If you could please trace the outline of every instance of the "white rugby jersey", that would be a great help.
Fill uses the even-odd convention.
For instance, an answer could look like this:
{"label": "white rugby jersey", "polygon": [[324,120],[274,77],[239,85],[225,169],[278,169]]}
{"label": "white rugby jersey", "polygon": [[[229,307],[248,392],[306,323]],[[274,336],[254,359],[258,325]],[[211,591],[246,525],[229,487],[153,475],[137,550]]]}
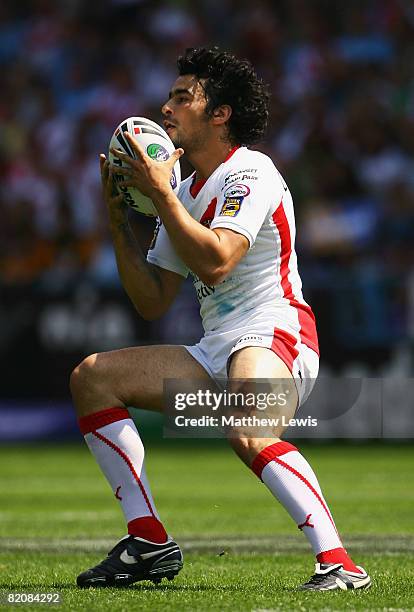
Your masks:
{"label": "white rugby jersey", "polygon": [[195,182],[195,174],[183,181],[178,192],[178,197],[193,218],[209,228],[227,228],[243,235],[248,239],[250,247],[246,254],[225,279],[217,286],[207,286],[187,267],[177,254],[163,225],[159,225],[146,259],[153,264],[187,277],[189,272],[193,275],[194,285],[200,304],[200,311],[205,331],[210,332],[229,329],[256,314],[275,321],[275,327],[290,334],[317,352],[318,346],[314,314],[302,297],[302,286],[297,267],[297,259],[294,247],[295,239],[295,222],[292,198],[287,186],[269,157],[259,152],[243,147],[235,147],[224,162],[204,181]]}

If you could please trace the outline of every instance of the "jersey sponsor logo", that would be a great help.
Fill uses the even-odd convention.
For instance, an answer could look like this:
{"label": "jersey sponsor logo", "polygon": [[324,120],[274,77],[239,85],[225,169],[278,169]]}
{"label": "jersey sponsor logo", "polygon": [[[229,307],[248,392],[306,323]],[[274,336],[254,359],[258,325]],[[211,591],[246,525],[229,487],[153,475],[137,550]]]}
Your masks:
{"label": "jersey sponsor logo", "polygon": [[237,183],[235,184],[230,186],[225,190],[223,194],[225,198],[230,197],[245,197],[249,195],[250,193],[250,188],[246,185],[245,185]]}
{"label": "jersey sponsor logo", "polygon": [[197,297],[200,303],[205,298],[215,293],[215,287],[204,284],[197,275],[192,272],[194,287],[196,291]]}
{"label": "jersey sponsor logo", "polygon": [[196,289],[197,297],[200,302],[205,298],[215,293],[215,287],[206,285],[202,283]]}
{"label": "jersey sponsor logo", "polygon": [[238,183],[247,180],[253,181],[258,179],[257,173],[259,169],[255,168],[246,168],[248,169],[243,169],[232,173],[227,176],[224,180],[224,185],[221,190],[225,190],[228,186],[234,182]]}
{"label": "jersey sponsor logo", "polygon": [[150,158],[155,160],[159,162],[164,161],[166,161],[169,157],[168,151],[161,145],[156,143],[154,143],[147,146],[147,153]]}
{"label": "jersey sponsor logo", "polygon": [[240,196],[234,197],[230,196],[226,197],[223,205],[219,214],[220,216],[233,217],[237,216],[240,210],[244,197]]}

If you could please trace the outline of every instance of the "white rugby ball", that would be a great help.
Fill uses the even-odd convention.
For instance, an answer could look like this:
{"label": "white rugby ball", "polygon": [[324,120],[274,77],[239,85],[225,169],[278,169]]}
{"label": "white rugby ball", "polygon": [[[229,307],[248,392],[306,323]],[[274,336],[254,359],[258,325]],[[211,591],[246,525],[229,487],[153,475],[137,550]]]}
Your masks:
{"label": "white rugby ball", "polygon": [[[135,154],[123,133],[127,131],[135,138],[149,157],[157,161],[166,161],[176,148],[163,128],[156,123],[146,118],[140,117],[131,117],[121,122],[114,132],[110,142],[110,148],[119,149],[125,152],[131,157],[136,158]],[[115,180],[119,191],[124,194],[124,200],[131,208],[144,215],[152,217],[159,215],[151,199],[145,196],[136,187],[123,187],[122,182],[126,179],[121,175],[115,175]],[[181,172],[179,159],[174,166],[171,178],[171,185],[175,193],[177,193],[181,182]],[[129,167],[125,163],[115,156],[109,151],[108,160],[119,167]]]}

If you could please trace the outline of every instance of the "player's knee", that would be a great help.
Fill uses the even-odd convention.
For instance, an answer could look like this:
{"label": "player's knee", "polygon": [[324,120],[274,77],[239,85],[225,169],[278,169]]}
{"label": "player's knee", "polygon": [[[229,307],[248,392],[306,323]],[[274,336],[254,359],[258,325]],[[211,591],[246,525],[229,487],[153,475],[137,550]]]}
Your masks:
{"label": "player's knee", "polygon": [[228,441],[230,445],[239,457],[248,465],[250,464],[250,460],[252,444],[252,439],[245,437],[238,437],[237,431],[229,431],[227,437]]}
{"label": "player's knee", "polygon": [[101,371],[102,369],[99,364],[98,355],[96,354],[92,354],[84,359],[72,372],[70,378],[70,389],[73,396],[77,395],[86,388],[98,383],[103,374]]}
{"label": "player's knee", "polygon": [[[229,443],[238,456],[250,467],[253,461],[263,449],[264,438],[244,437],[229,437],[228,438]],[[279,438],[269,439],[266,438],[266,446],[281,440]]]}

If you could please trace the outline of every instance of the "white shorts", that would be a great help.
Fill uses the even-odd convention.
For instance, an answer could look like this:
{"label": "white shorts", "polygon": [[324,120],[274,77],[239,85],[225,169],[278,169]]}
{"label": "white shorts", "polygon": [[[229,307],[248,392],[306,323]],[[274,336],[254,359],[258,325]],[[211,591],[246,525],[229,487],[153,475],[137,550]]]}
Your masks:
{"label": "white shorts", "polygon": [[243,348],[251,346],[258,346],[270,349],[285,362],[292,374],[298,391],[299,406],[305,402],[311,392],[318,374],[319,366],[319,356],[314,350],[302,343],[289,333],[279,328],[276,333],[274,322],[266,324],[262,322],[261,327],[241,327],[229,330],[209,332],[194,346],[184,346],[187,350],[214,380],[220,381],[227,380],[229,361],[232,354]]}

